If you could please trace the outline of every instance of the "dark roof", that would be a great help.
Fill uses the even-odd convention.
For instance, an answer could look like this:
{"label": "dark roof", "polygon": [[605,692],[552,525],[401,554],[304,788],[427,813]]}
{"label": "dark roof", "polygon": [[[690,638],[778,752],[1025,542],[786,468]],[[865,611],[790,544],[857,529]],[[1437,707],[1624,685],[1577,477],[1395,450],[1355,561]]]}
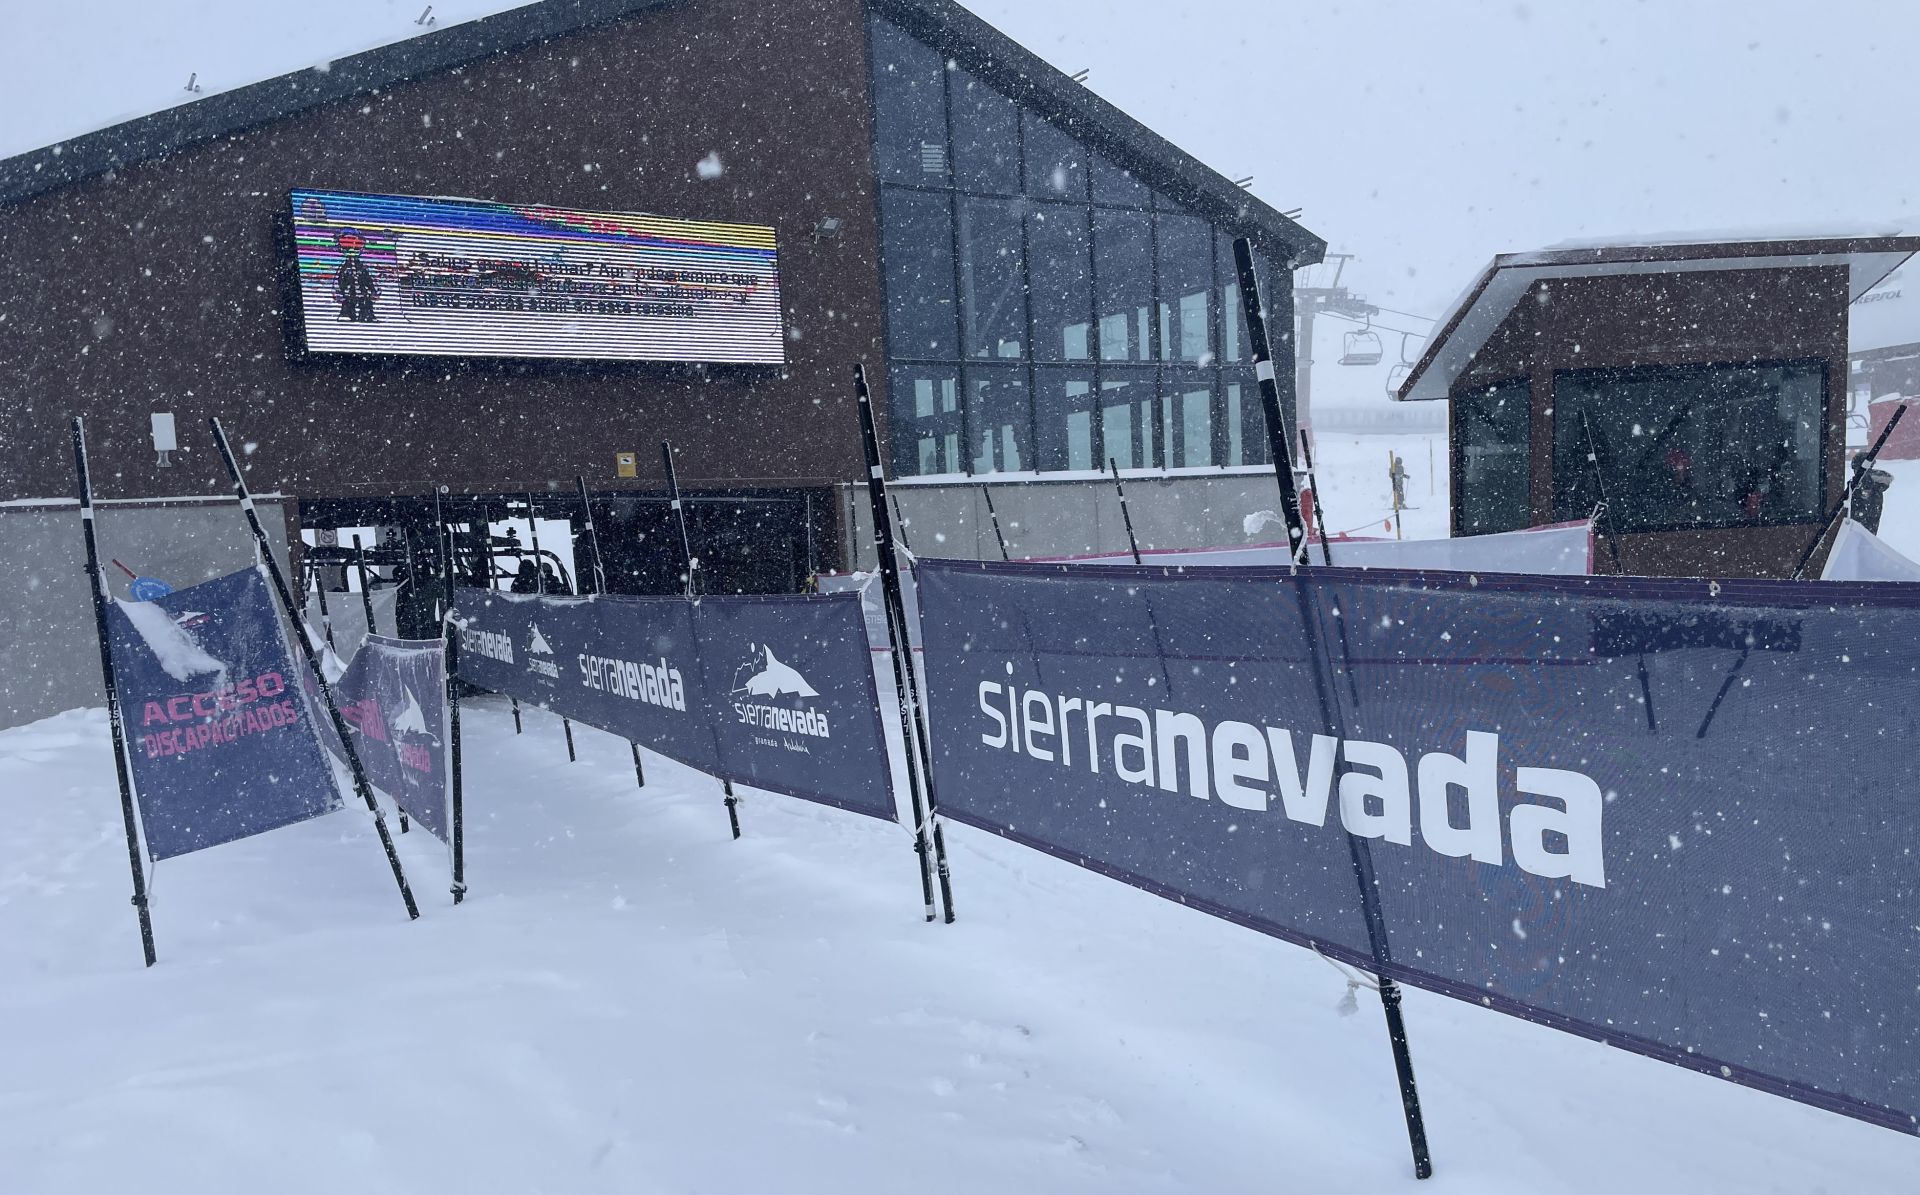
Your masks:
{"label": "dark roof", "polygon": [[1541,280],[1609,274],[1690,272],[1706,270],[1779,269],[1841,264],[1849,268],[1849,301],[1859,298],[1920,249],[1920,237],[1884,236],[1838,236],[1559,248],[1496,256],[1450,309],[1395,395],[1400,402],[1448,398],[1453,384],[1534,283]]}
{"label": "dark roof", "polygon": [[[0,206],[323,105],[658,9],[683,6],[692,0],[544,0],[530,5],[414,37],[332,62],[326,70],[305,69],[203,98],[0,161]],[[1321,260],[1324,242],[1101,99],[950,0],[873,0],[873,6],[1004,90],[1066,126],[1196,212],[1252,237],[1263,252],[1300,266]]]}

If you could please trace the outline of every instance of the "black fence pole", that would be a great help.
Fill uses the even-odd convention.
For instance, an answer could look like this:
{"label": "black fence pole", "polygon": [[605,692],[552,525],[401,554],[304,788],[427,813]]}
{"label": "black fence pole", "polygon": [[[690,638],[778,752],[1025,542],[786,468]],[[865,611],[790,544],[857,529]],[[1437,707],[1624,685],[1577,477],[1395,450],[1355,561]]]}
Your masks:
{"label": "black fence pole", "polygon": [[1323,566],[1332,567],[1330,548],[1327,531],[1328,519],[1324,488],[1319,486],[1311,444],[1311,438],[1306,428],[1301,428],[1299,439],[1303,465],[1308,477],[1313,480],[1313,492],[1317,516],[1316,521],[1321,550]]}
{"label": "black fence pole", "polygon": [[[1287,432],[1282,420],[1276,376],[1250,241],[1239,237],[1233,245],[1250,346],[1268,426],[1268,437],[1288,531],[1291,559],[1298,565],[1308,548],[1293,476]],[[1376,971],[1416,1177],[1424,1180],[1432,1175],[1432,1162],[1411,1059],[1398,985],[1381,971]],[[1368,842],[1348,832],[1349,859],[1358,885],[1371,953],[1377,967],[1390,960],[1390,949]],[[1334,735],[1344,738],[1343,727],[1333,712],[1337,703],[1327,674],[1331,667],[1302,577],[1293,580],[1324,723]]]}
{"label": "black fence pole", "polygon": [[232,479],[235,491],[281,605],[295,631],[296,640],[346,756],[356,792],[362,798],[373,818],[374,823],[410,919],[418,918],[418,910],[380,806],[375,797],[349,729],[338,708],[333,692],[310,642],[300,629],[299,613],[247,487],[243,476],[218,417],[208,419],[220,454]]}
{"label": "black fence pole", "polygon": [[133,888],[132,903],[136,910],[145,965],[151,968],[157,959],[131,779],[124,720],[111,653],[107,612],[108,590],[100,564],[95,531],[95,516],[82,417],[73,417],[72,430],[77,489],[85,550],[85,567],[94,610],[102,675]]}
{"label": "black fence pole", "polygon": [[[536,593],[545,597],[545,570],[540,551],[536,512],[532,492],[526,492],[525,497],[530,532],[529,546],[533,554],[536,580]],[[570,719],[562,715],[563,731],[567,748],[569,762],[577,762],[577,755]]]}
{"label": "black fence pole", "polygon": [[983,482],[979,486],[986,505],[999,550],[1003,561],[1010,561],[1008,545],[1003,533],[1000,520],[988,485]]}
{"label": "black fence pole", "polygon": [[1142,564],[1142,558],[1132,522],[1127,498],[1115,458],[1110,457],[1110,471],[1115,485],[1127,537],[1133,561],[1137,565]]}
{"label": "black fence pole", "polygon": [[945,921],[954,921],[950,875],[933,787],[926,726],[921,708],[894,537],[869,388],[863,363],[855,366],[855,381],[859,421],[869,473],[868,490],[892,656],[914,826],[915,848],[919,861],[927,922],[935,920],[936,910],[930,866],[937,871]]}
{"label": "black fence pole", "polygon": [[[325,586],[325,576],[317,566],[313,571],[317,598],[321,617],[323,637],[329,649],[335,649],[335,640]],[[304,635],[304,622],[301,630]]]}
{"label": "black fence pole", "polygon": [[1849,509],[1853,493],[1859,482],[1868,470],[1872,469],[1886,442],[1907,410],[1904,402],[1895,406],[1887,424],[1867,453],[1855,459],[1850,477],[1840,499],[1830,508],[1822,522],[1819,532],[1800,557],[1789,578],[1799,581],[1822,543],[1826,541],[1844,512]]}
{"label": "black fence pole", "polygon": [[[663,440],[661,447],[664,475],[670,498],[670,508],[677,522],[680,535],[685,598],[694,605],[693,616],[696,656],[702,655],[698,627],[699,613],[695,582],[696,560],[693,556],[685,508],[678,481],[671,443]],[[732,838],[737,841],[741,836],[738,808],[740,802],[734,791],[732,781],[723,775],[723,792]],[[640,764],[637,746],[635,752],[636,775],[639,775]]]}
{"label": "black fence pole", "polygon": [[1289,436],[1280,402],[1277,379],[1250,240],[1238,237],[1234,242],[1234,253],[1242,306],[1248,328],[1250,349],[1267,427],[1269,448],[1281,496],[1282,513],[1288,532],[1291,558],[1298,562],[1306,551],[1306,538],[1293,471]]}
{"label": "black fence pole", "polygon": [[[603,559],[587,486],[583,475],[577,475],[576,481],[594,580],[594,593],[598,595],[607,593],[607,583]],[[629,740],[638,788],[645,788],[645,777],[641,754],[637,742]]]}
{"label": "black fence pole", "polygon": [[445,659],[450,758],[448,766],[451,802],[450,842],[452,858],[452,879],[450,891],[455,905],[462,903],[466,890],[464,875],[464,790],[458,671],[459,655],[459,628],[450,613],[443,625],[446,640]]}
{"label": "black fence pole", "polygon": [[[366,568],[360,535],[356,532],[350,537],[355,554],[355,565],[369,637],[377,633],[374,610],[370,595],[369,576]],[[405,834],[410,831],[410,823],[405,810],[395,806],[400,833]]]}

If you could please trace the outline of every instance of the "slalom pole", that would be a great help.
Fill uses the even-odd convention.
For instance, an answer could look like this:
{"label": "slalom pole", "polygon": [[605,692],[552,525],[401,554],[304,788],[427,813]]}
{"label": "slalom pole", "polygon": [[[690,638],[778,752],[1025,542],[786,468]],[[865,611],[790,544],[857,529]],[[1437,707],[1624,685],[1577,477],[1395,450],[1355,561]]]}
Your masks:
{"label": "slalom pole", "polygon": [[1285,425],[1263,304],[1249,238],[1241,237],[1234,240],[1234,254],[1243,311],[1249,332],[1249,345],[1266,423],[1270,454],[1280,492],[1283,517],[1288,530],[1291,557],[1297,564],[1307,551],[1306,537],[1292,465],[1288,433]]}
{"label": "slalom pole", "polygon": [[451,797],[450,843],[452,856],[451,896],[454,906],[462,903],[466,890],[464,875],[464,794],[461,725],[457,671],[459,659],[459,629],[450,610],[443,626],[445,637],[446,694],[449,714],[449,741],[450,761],[448,766]]}
{"label": "slalom pole", "polygon": [[986,504],[992,526],[1003,562],[1010,560],[1007,542],[1002,531],[1001,523],[991,495],[990,487],[983,481],[980,485],[981,492]]}
{"label": "slalom pole", "polygon": [[[576,482],[589,549],[594,581],[594,592],[598,595],[607,593],[607,583],[601,549],[584,475],[577,475]],[[629,740],[638,788],[645,788],[645,777],[640,750],[636,741]]]}
{"label": "slalom pole", "polygon": [[[375,797],[349,729],[337,706],[332,688],[305,633],[297,633],[292,637],[298,642],[305,662],[319,689],[326,710],[346,756],[356,792],[365,803],[374,823],[410,919],[417,919],[419,914],[383,813]],[[300,625],[294,601],[225,433],[217,416],[208,418],[220,454],[233,481],[234,490],[252,532],[275,591],[290,622],[297,629]]]}
{"label": "slalom pole", "polygon": [[[670,498],[670,509],[677,521],[681,540],[685,598],[693,607],[693,628],[696,658],[703,655],[698,630],[699,613],[694,576],[697,563],[691,552],[691,544],[684,504],[678,482],[671,443],[663,440],[661,447],[664,475]],[[722,776],[724,804],[728,815],[732,839],[737,840],[742,836],[738,813],[739,799],[736,795],[730,778]],[[640,767],[637,746],[635,752],[636,774]]]}
{"label": "slalom pole", "polygon": [[1115,458],[1110,457],[1109,461],[1111,474],[1116,488],[1133,562],[1137,565],[1142,564],[1142,558],[1135,534],[1127,499]]}
{"label": "slalom pole", "polygon": [[907,533],[907,521],[902,513],[898,502],[897,495],[889,494],[889,502],[901,547],[911,554],[912,550],[909,537]]}
{"label": "slalom pole", "polygon": [[[1398,985],[1378,967],[1390,960],[1390,948],[1368,841],[1347,833],[1350,861],[1357,882],[1390,1043],[1416,1177],[1424,1180],[1432,1175],[1432,1161],[1410,1053]],[[1269,442],[1294,564],[1300,564],[1308,546],[1292,470],[1288,439],[1282,418],[1277,380],[1251,246],[1248,238],[1236,238],[1234,252],[1243,307],[1268,430]],[[1295,576],[1294,583],[1323,720],[1328,729],[1344,739],[1342,720],[1336,719],[1328,672],[1331,664],[1320,638],[1303,577]]]}
{"label": "slalom pole", "polygon": [[335,640],[325,586],[325,579],[320,570],[315,567],[314,572],[315,590],[318,598],[324,639],[330,649],[335,649]]}
{"label": "slalom pole", "polygon": [[[532,493],[528,491],[525,495],[530,532],[529,543],[536,570],[537,595],[545,596],[544,568],[540,553],[536,517]],[[569,762],[578,762],[570,719],[562,714],[562,721]]]}
{"label": "slalom pole", "polygon": [[1313,492],[1317,514],[1317,528],[1321,551],[1323,566],[1333,567],[1327,535],[1328,517],[1324,491],[1318,484],[1310,436],[1304,427],[1298,434],[1305,473],[1314,481]]}
{"label": "slalom pole", "polygon": [[855,383],[859,421],[868,468],[868,490],[885,606],[912,812],[915,822],[913,828],[922,884],[926,920],[931,923],[937,916],[932,872],[937,870],[946,923],[954,920],[949,871],[933,788],[925,720],[921,706],[904,603],[870,392],[863,364],[855,363]]}
{"label": "slalom pole", "polygon": [[[361,538],[357,532],[350,537],[355,554],[355,567],[360,589],[369,638],[377,633],[373,605],[371,600]],[[396,812],[400,833],[405,834],[410,830],[409,820],[405,811],[396,804]],[[368,645],[363,641],[362,650]]]}
{"label": "slalom pole", "polygon": [[95,528],[95,518],[83,419],[76,415],[72,420],[72,434],[78,496],[85,551],[85,567],[94,612],[101,668],[133,888],[131,902],[136,910],[145,966],[152,967],[157,960],[138,825],[136,818],[124,719],[110,647],[108,609],[109,589],[100,565]]}

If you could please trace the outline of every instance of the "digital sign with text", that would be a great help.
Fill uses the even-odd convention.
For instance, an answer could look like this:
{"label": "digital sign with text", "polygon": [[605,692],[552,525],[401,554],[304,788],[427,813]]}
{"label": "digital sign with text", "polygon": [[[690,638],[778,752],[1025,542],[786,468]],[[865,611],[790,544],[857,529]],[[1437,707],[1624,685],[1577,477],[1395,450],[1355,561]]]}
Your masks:
{"label": "digital sign with text", "polygon": [[775,231],[765,226],[699,222],[648,215],[333,191],[297,190],[290,195],[305,349],[314,354],[383,354],[779,365],[785,361]]}

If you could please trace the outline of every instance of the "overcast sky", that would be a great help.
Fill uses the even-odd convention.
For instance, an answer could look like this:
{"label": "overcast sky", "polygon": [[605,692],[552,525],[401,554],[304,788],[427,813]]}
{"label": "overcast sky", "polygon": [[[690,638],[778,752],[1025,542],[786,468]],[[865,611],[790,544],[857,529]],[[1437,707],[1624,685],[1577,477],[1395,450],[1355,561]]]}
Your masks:
{"label": "overcast sky", "polygon": [[[1092,68],[1089,86],[1227,175],[1256,174],[1255,192],[1278,208],[1304,207],[1303,223],[1356,258],[1347,280],[1375,303],[1436,315],[1492,254],[1580,238],[1684,229],[1920,228],[1920,158],[1910,134],[1920,7],[1914,0],[1064,0],[967,0],[974,10],[1063,69]],[[190,73],[211,89],[240,84],[412,34],[424,0],[327,0],[317,7],[250,0],[17,0],[0,60],[0,155],[20,152],[183,99]],[[514,6],[516,0],[438,0],[441,23]]]}

